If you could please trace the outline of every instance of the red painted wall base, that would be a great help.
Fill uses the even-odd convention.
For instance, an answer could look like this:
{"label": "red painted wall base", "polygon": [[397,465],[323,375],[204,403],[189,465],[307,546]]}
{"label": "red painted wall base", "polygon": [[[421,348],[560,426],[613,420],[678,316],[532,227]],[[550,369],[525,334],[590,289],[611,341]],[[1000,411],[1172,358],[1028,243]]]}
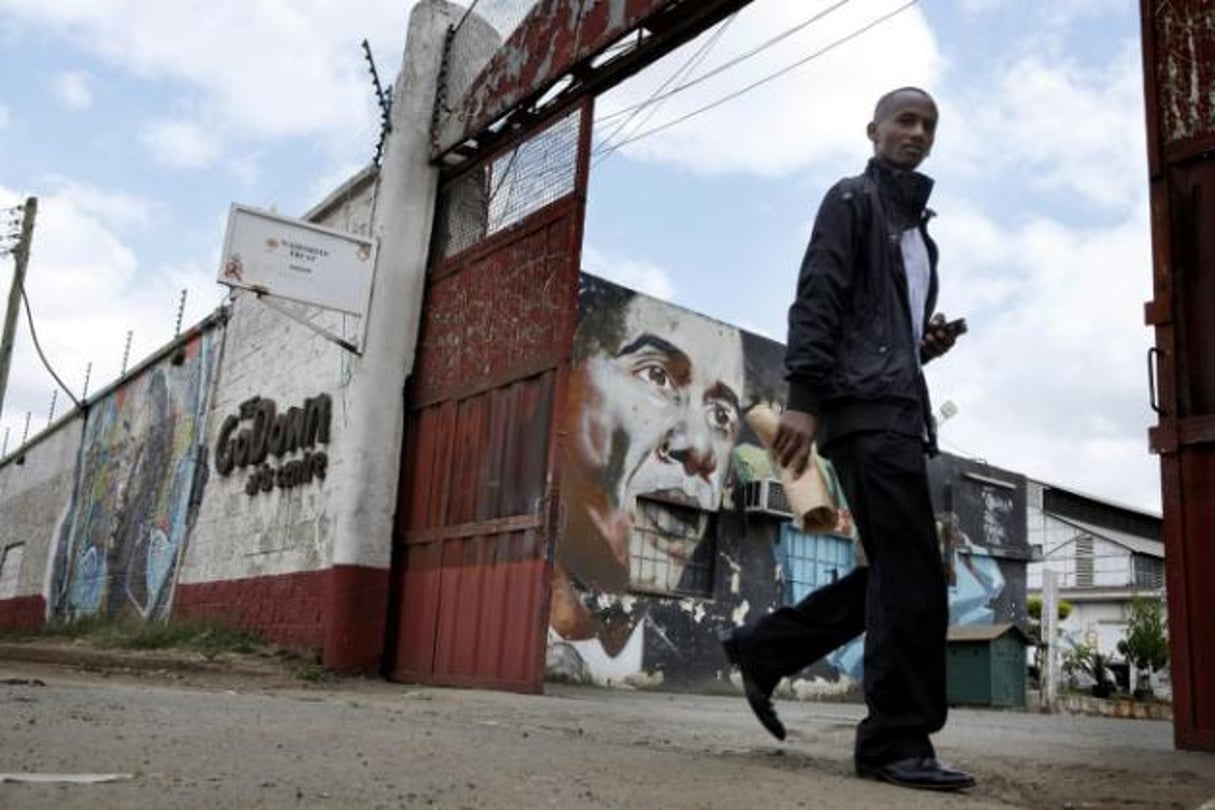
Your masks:
{"label": "red painted wall base", "polygon": [[0,630],[33,631],[40,630],[46,623],[46,604],[43,596],[37,595],[0,600]]}
{"label": "red painted wall base", "polygon": [[204,616],[221,618],[258,632],[266,641],[286,647],[321,652],[321,664],[335,671],[347,673],[378,674],[384,646],[389,570],[355,566],[336,566],[327,570],[203,583],[179,585],[174,596],[173,616],[177,618]]}

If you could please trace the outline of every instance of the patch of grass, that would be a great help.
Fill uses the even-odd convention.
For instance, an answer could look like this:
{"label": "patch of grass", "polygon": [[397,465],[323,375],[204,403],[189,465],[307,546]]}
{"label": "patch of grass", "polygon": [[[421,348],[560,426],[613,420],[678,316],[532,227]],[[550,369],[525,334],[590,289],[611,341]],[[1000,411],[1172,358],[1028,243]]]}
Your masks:
{"label": "patch of grass", "polygon": [[313,661],[302,662],[294,671],[294,676],[298,679],[313,683],[328,683],[336,680],[337,676],[332,671]]}
{"label": "patch of grass", "polygon": [[253,653],[263,646],[261,639],[254,633],[214,619],[198,618],[162,621],[121,620],[92,616],[49,624],[37,635],[42,637],[78,639],[98,647],[147,650],[168,649],[185,649],[199,652],[211,659],[222,653]]}

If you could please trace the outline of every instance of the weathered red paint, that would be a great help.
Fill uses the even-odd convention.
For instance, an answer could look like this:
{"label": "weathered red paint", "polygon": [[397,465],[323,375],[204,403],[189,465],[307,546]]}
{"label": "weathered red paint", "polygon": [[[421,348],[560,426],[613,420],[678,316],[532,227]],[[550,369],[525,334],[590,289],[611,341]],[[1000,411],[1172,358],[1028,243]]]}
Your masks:
{"label": "weathered red paint", "polygon": [[43,597],[39,595],[12,598],[0,600],[0,630],[11,631],[38,631],[46,624],[46,603]]}
{"label": "weathered red paint", "polygon": [[592,105],[587,101],[581,110],[576,179],[570,193],[506,229],[453,256],[432,260],[407,426],[400,488],[388,675],[398,680],[537,692],[542,688],[553,543],[557,528],[556,430],[575,324]]}
{"label": "weathered red paint", "polygon": [[[440,115],[435,140],[436,159],[467,140],[481,136],[495,121],[512,112],[529,106],[565,77],[573,76],[578,86],[574,96],[604,91],[699,34],[730,13],[746,5],[751,0],[538,0],[477,78],[473,81],[462,98],[446,99],[453,112]],[[649,35],[632,50],[597,67],[591,63],[609,46],[641,28]]]}
{"label": "weathered red paint", "polygon": [[325,633],[322,662],[327,668],[344,673],[378,674],[382,668],[388,610],[389,569],[352,565],[336,565],[328,571]]}
{"label": "weathered red paint", "polygon": [[1155,347],[1147,362],[1160,423],[1149,432],[1152,448],[1161,458],[1174,707],[1175,741],[1178,747],[1215,751],[1215,601],[1210,596],[1210,583],[1215,581],[1215,431],[1215,253],[1215,103],[1209,91],[1215,84],[1215,7],[1207,0],[1141,0],[1154,271],[1154,298],[1145,307],[1145,319],[1155,332]]}
{"label": "weathered red paint", "polygon": [[179,585],[174,596],[174,618],[211,617],[224,620],[255,631],[268,641],[286,647],[321,652],[321,664],[335,671],[369,673],[378,671],[384,642],[389,572],[385,569],[356,566],[336,566],[331,569],[201,583]]}

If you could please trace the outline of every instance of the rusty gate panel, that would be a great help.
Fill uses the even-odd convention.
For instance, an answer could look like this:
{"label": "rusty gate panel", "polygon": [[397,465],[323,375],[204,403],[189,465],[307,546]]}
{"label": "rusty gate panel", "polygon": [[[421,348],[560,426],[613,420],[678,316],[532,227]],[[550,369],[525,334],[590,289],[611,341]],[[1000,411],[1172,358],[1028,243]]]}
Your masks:
{"label": "rusty gate panel", "polygon": [[1215,429],[1215,228],[1215,94],[1215,5],[1208,0],[1141,0],[1144,69],[1152,220],[1154,298],[1145,307],[1145,322],[1154,328],[1155,344],[1148,356],[1149,392],[1159,423],[1149,431],[1152,450],[1160,454],[1174,704],[1174,734],[1177,747],[1215,751],[1215,599],[1210,598],[1210,583],[1215,581]]}
{"label": "rusty gate panel", "polygon": [[518,615],[539,615],[544,599],[536,581],[547,573],[543,551],[545,543],[539,528],[464,538],[443,544],[442,580],[434,663],[435,680],[459,686],[490,686],[521,691],[534,691],[535,683],[543,678],[543,657],[528,653],[545,643],[542,623],[513,621]]}
{"label": "rusty gate panel", "polygon": [[516,378],[553,366],[561,350],[558,332],[572,315],[567,310],[567,302],[576,298],[577,275],[571,276],[566,265],[571,251],[580,252],[581,229],[570,220],[580,218],[581,202],[568,199],[541,210],[530,222],[537,230],[524,236],[509,231],[456,262],[440,265],[429,290],[418,356],[418,403],[429,403],[497,387]]}
{"label": "rusty gate panel", "polygon": [[[542,689],[559,479],[557,417],[565,395],[576,315],[591,109],[589,101],[558,122],[444,184],[428,280],[402,467],[395,556],[394,639],[390,639],[389,675],[399,680],[528,691]],[[551,165],[555,155],[570,165]]]}

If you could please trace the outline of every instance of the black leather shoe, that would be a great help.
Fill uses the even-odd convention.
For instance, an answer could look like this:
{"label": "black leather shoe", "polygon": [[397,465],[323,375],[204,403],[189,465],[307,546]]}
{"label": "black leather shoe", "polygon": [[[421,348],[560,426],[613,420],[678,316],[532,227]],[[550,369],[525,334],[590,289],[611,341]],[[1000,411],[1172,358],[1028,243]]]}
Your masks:
{"label": "black leather shoe", "polygon": [[753,712],[762,725],[776,738],[783,741],[786,737],[786,730],[776,713],[770,698],[771,688],[764,688],[754,665],[741,656],[738,637],[735,630],[729,630],[722,633],[719,638],[728,660],[739,667],[746,699]]}
{"label": "black leather shoe", "polygon": [[879,766],[857,766],[857,774],[864,778],[870,778],[907,788],[942,791],[955,791],[975,786],[975,778],[968,773],[953,768],[930,757],[918,757],[899,760]]}

